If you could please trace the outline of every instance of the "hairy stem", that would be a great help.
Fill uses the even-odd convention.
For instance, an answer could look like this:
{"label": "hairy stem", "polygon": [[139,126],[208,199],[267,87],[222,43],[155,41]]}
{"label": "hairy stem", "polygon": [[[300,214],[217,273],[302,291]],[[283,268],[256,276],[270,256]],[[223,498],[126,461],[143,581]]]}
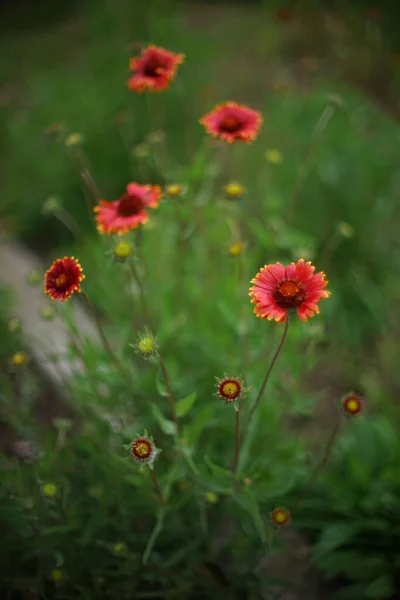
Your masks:
{"label": "hairy stem", "polygon": [[289,315],[287,315],[284,328],[283,334],[280,342],[270,364],[265,377],[255,401],[251,409],[242,432],[241,443],[243,443],[250,422],[255,412],[264,392],[269,379],[270,375],[278,357],[281,351],[286,339],[289,325]]}

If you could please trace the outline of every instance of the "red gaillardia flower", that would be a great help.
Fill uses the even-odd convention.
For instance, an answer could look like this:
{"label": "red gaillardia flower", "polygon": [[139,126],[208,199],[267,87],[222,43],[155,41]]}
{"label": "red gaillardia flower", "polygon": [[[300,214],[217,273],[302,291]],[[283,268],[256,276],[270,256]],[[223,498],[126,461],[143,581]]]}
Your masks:
{"label": "red gaillardia flower", "polygon": [[75,292],[81,292],[80,283],[85,277],[80,263],[73,257],[64,257],[53,262],[52,266],[46,271],[44,278],[44,289],[45,293],[55,300],[66,301]]}
{"label": "red gaillardia flower", "polygon": [[139,228],[140,224],[146,223],[149,219],[146,208],[157,208],[162,195],[160,186],[154,185],[142,185],[132,182],[127,185],[126,192],[123,197],[113,202],[105,201],[100,201],[99,205],[95,206],[94,210],[96,214],[97,228],[100,233],[124,235],[131,229]]}
{"label": "red gaillardia flower", "polygon": [[205,127],[208,133],[229,143],[237,141],[251,142],[255,140],[263,120],[261,113],[246,106],[233,102],[228,102],[217,106],[209,113],[200,119],[200,123]]}
{"label": "red gaillardia flower", "polygon": [[363,400],[361,396],[355,393],[351,393],[341,400],[342,411],[345,415],[350,417],[353,416],[358,415],[362,412],[364,404]]}
{"label": "red gaillardia flower", "polygon": [[239,401],[245,394],[247,390],[245,389],[243,380],[237,377],[230,377],[225,374],[223,378],[216,378],[217,382],[216,387],[216,395],[220,398],[226,403],[231,403]]}
{"label": "red gaillardia flower", "polygon": [[179,64],[183,62],[185,57],[184,54],[176,54],[155,45],[150,45],[146,48],[142,49],[140,57],[131,58],[130,63],[129,70],[136,73],[130,77],[128,81],[128,88],[133,91],[141,93],[147,89],[151,91],[162,91],[168,88],[176,73]]}
{"label": "red gaillardia flower", "polygon": [[141,436],[138,435],[136,439],[132,441],[129,447],[131,456],[136,462],[143,464],[149,464],[151,467],[161,450],[158,449],[154,443],[153,438],[148,436],[145,430],[145,434]]}
{"label": "red gaillardia flower", "polygon": [[290,511],[284,508],[279,507],[274,509],[273,509],[269,516],[270,516],[270,524],[276,527],[281,527],[289,525],[291,519],[291,515]]}
{"label": "red gaillardia flower", "polygon": [[279,262],[272,265],[265,265],[251,282],[255,285],[250,289],[251,302],[255,304],[254,312],[257,317],[276,321],[282,323],[286,320],[288,311],[295,308],[300,319],[305,321],[319,313],[318,302],[323,298],[328,298],[331,293],[323,289],[328,283],[323,272],[314,274],[315,267],[309,262],[305,263],[302,258],[296,263],[292,263],[285,267]]}

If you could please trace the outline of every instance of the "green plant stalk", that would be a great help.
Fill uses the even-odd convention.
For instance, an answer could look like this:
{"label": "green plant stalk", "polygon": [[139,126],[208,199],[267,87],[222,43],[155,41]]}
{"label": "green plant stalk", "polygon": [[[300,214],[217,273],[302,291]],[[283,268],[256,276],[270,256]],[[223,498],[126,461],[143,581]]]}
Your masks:
{"label": "green plant stalk", "polygon": [[132,382],[131,379],[128,372],[127,372],[114,353],[108,341],[106,336],[98,314],[93,304],[85,292],[81,292],[86,301],[90,311],[94,318],[96,326],[104,347],[112,363],[115,367],[127,381],[131,386]]}
{"label": "green plant stalk", "polygon": [[[165,363],[162,356],[159,351],[158,356],[158,360],[160,365],[167,390],[169,403],[172,416],[178,430],[179,428],[179,422],[175,408],[175,399]],[[146,324],[150,330],[154,332],[154,328],[152,326],[152,322],[147,308],[143,285],[133,261],[129,262],[132,277],[138,286],[139,288],[141,302],[144,319]]]}
{"label": "green plant stalk", "polygon": [[160,365],[167,390],[168,396],[168,400],[173,420],[178,430],[179,430],[179,422],[178,418],[176,414],[175,405],[175,400],[170,381],[166,367],[165,363],[160,353],[158,353],[158,360]]}
{"label": "green plant stalk", "polygon": [[[308,487],[314,483],[317,477],[325,467],[328,461],[332,451],[333,447],[341,428],[343,420],[339,418],[332,430],[325,449],[322,459],[317,465],[314,469],[304,489],[308,488]],[[295,503],[292,508],[293,511],[298,505],[303,497],[304,493],[303,491],[303,495],[300,495]]]}
{"label": "green plant stalk", "polygon": [[240,450],[240,408],[238,405],[237,409],[235,406],[235,445],[234,460],[232,470],[233,474],[237,474],[238,465]]}
{"label": "green plant stalk", "polygon": [[270,364],[265,377],[255,401],[251,409],[243,429],[241,439],[241,444],[244,441],[247,431],[250,422],[261,399],[264,392],[269,379],[270,375],[278,357],[281,351],[286,339],[289,325],[289,315],[287,315],[284,328],[283,334],[280,342]]}
{"label": "green plant stalk", "polygon": [[66,227],[75,238],[75,239],[81,241],[85,239],[83,233],[75,219],[70,213],[63,208],[59,208],[53,212],[54,216]]}
{"label": "green plant stalk", "polygon": [[157,477],[153,469],[153,468],[150,467],[151,475],[155,490],[161,504],[164,505],[165,505],[165,503],[159,484]]}

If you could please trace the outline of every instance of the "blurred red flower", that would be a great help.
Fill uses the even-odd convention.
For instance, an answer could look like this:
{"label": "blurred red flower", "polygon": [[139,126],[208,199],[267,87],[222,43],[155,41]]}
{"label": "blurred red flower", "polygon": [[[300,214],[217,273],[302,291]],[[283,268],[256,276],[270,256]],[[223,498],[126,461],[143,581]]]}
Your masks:
{"label": "blurred red flower", "polygon": [[141,93],[147,89],[151,91],[162,91],[168,88],[176,73],[178,67],[184,60],[184,54],[176,54],[155,45],[150,45],[141,51],[141,56],[131,58],[130,63],[129,70],[135,73],[128,79],[128,88],[133,91]]}
{"label": "blurred red flower", "polygon": [[132,182],[127,185],[125,194],[119,199],[111,202],[107,201],[101,201],[94,209],[96,214],[97,228],[100,233],[112,234],[114,233],[121,235],[126,234],[129,230],[138,228],[141,223],[146,223],[149,219],[146,208],[157,208],[162,195],[159,185],[142,185]]}
{"label": "blurred red flower", "polygon": [[210,112],[200,119],[200,123],[205,127],[207,132],[215,137],[219,137],[229,143],[237,141],[251,142],[255,140],[263,120],[261,113],[246,106],[231,101],[217,106]]}

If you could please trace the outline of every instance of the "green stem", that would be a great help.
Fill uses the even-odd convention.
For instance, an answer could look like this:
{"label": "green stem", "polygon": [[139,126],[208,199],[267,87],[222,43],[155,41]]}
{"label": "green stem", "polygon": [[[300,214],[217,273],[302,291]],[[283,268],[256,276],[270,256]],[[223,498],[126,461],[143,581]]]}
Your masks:
{"label": "green stem", "polygon": [[165,505],[165,503],[159,484],[157,477],[153,469],[150,467],[151,474],[155,490],[159,499],[160,503],[163,505]]}
{"label": "green stem", "polygon": [[[178,430],[179,424],[175,409],[175,400],[165,363],[161,354],[158,352],[158,359],[166,386],[168,395],[168,400],[173,418]],[[131,273],[133,278],[139,287],[142,309],[145,323],[150,330],[153,331],[152,322],[147,308],[143,286],[136,268],[132,260],[130,263]]]}
{"label": "green stem", "polygon": [[108,341],[103,328],[101,321],[97,312],[93,304],[86,293],[82,292],[83,296],[86,301],[90,311],[94,318],[97,329],[104,347],[112,363],[115,367],[131,385],[132,383],[131,379],[129,375],[114,353]]}
{"label": "green stem", "polygon": [[147,308],[144,290],[142,283],[135,265],[133,261],[129,261],[129,266],[131,274],[133,280],[137,285],[139,289],[140,300],[144,319],[145,323],[151,331],[154,331],[151,320],[150,315]]}
{"label": "green stem", "polygon": [[235,445],[234,460],[232,470],[233,474],[236,474],[238,466],[239,457],[240,451],[240,407],[238,407],[235,411],[236,415],[235,422]]}
{"label": "green stem", "polygon": [[167,390],[168,396],[168,400],[173,420],[178,430],[179,430],[179,422],[178,418],[176,414],[175,405],[175,400],[165,363],[160,353],[158,355],[158,359],[162,372],[165,383]]}
{"label": "green stem", "polygon": [[243,443],[249,424],[260,401],[264,392],[269,379],[270,375],[278,357],[285,342],[287,335],[289,324],[289,315],[287,315],[284,328],[283,334],[280,342],[270,364],[265,377],[255,401],[251,409],[242,432],[241,441]]}
{"label": "green stem", "polygon": [[[333,447],[338,435],[342,425],[343,420],[339,418],[332,430],[325,449],[323,456],[321,460],[316,466],[313,471],[304,489],[305,493],[310,485],[314,483],[317,477],[324,468],[328,461],[332,451]],[[296,508],[303,497],[304,491],[299,497],[292,508],[293,511]]]}

